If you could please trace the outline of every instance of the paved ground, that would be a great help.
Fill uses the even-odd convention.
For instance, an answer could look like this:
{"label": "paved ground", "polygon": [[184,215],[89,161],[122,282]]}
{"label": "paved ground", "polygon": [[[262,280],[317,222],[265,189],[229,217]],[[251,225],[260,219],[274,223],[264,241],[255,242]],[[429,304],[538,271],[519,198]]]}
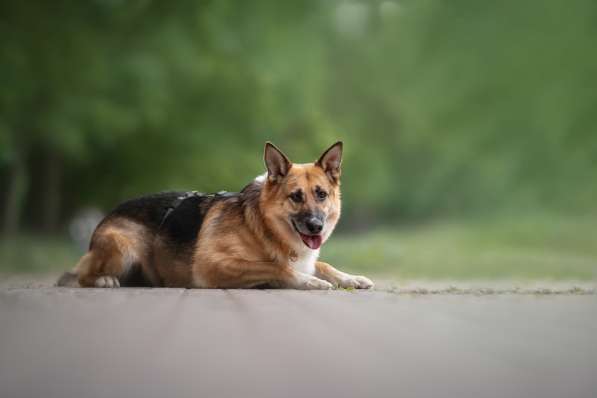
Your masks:
{"label": "paved ground", "polygon": [[597,297],[592,289],[574,288],[551,291],[492,288],[487,290],[456,288],[412,287],[403,292],[382,291],[366,292],[332,291],[328,292],[152,289],[127,289],[7,288],[0,288],[0,397],[273,397],[597,397]]}

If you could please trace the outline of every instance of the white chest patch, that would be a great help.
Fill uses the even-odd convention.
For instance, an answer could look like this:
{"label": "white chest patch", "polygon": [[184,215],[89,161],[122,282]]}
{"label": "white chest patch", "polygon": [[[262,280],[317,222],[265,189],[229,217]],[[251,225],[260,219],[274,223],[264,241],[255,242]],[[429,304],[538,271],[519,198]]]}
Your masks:
{"label": "white chest patch", "polygon": [[299,253],[296,261],[291,261],[290,265],[297,271],[311,275],[315,274],[315,263],[318,258],[320,250],[305,250]]}

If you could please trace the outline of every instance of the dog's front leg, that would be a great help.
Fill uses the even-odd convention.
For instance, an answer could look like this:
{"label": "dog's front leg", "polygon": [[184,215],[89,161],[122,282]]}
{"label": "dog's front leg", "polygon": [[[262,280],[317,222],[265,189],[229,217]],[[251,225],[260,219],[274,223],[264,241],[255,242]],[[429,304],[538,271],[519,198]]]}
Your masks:
{"label": "dog's front leg", "polygon": [[343,288],[369,289],[373,287],[374,283],[369,279],[363,276],[352,275],[338,270],[327,263],[318,261],[315,265],[316,271],[315,276],[330,282],[334,285]]}
{"label": "dog's front leg", "polygon": [[333,284],[311,275],[297,271],[289,265],[283,265],[272,262],[250,261],[239,259],[226,259],[215,263],[205,262],[195,265],[195,287],[220,288],[251,288],[263,285],[286,288],[305,290],[317,289],[322,290],[333,289]]}
{"label": "dog's front leg", "polygon": [[283,287],[302,290],[328,290],[333,288],[333,285],[329,282],[318,277],[297,271],[291,267],[284,267],[283,277],[281,279]]}

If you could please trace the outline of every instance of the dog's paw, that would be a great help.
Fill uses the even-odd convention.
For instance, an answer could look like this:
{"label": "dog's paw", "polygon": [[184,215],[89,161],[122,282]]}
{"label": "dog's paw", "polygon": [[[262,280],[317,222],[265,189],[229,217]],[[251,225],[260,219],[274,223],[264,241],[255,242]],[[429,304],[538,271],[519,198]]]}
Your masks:
{"label": "dog's paw", "polygon": [[120,285],[119,281],[116,277],[112,276],[99,276],[95,281],[95,287],[100,288],[116,288],[120,287]]}
{"label": "dog's paw", "polygon": [[326,281],[313,276],[307,276],[300,281],[296,286],[297,289],[304,290],[326,290],[333,289],[334,286],[330,283]]}
{"label": "dog's paw", "polygon": [[374,283],[369,279],[363,276],[358,276],[346,274],[338,281],[338,286],[342,288],[367,289],[370,289],[374,287]]}

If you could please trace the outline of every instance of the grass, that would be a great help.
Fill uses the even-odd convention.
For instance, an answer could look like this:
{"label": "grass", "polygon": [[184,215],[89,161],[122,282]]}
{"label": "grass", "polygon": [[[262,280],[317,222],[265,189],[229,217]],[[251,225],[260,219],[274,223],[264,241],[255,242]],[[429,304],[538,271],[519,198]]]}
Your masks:
{"label": "grass", "polygon": [[[566,280],[593,280],[597,278],[597,219],[593,217],[567,217],[528,216],[497,219],[446,221],[394,229],[385,228],[359,234],[336,234],[324,247],[321,258],[348,272],[361,273],[377,278],[398,279],[463,280],[481,279]],[[55,273],[71,268],[82,253],[74,244],[62,237],[51,238],[40,236],[22,236],[0,240],[0,274],[29,273]]]}
{"label": "grass", "polygon": [[538,216],[521,218],[444,222],[397,229],[384,229],[358,235],[338,235],[333,237],[322,252],[322,259],[351,272],[357,272],[392,279],[564,279],[590,280],[597,278],[597,223],[595,218],[566,218]]}

